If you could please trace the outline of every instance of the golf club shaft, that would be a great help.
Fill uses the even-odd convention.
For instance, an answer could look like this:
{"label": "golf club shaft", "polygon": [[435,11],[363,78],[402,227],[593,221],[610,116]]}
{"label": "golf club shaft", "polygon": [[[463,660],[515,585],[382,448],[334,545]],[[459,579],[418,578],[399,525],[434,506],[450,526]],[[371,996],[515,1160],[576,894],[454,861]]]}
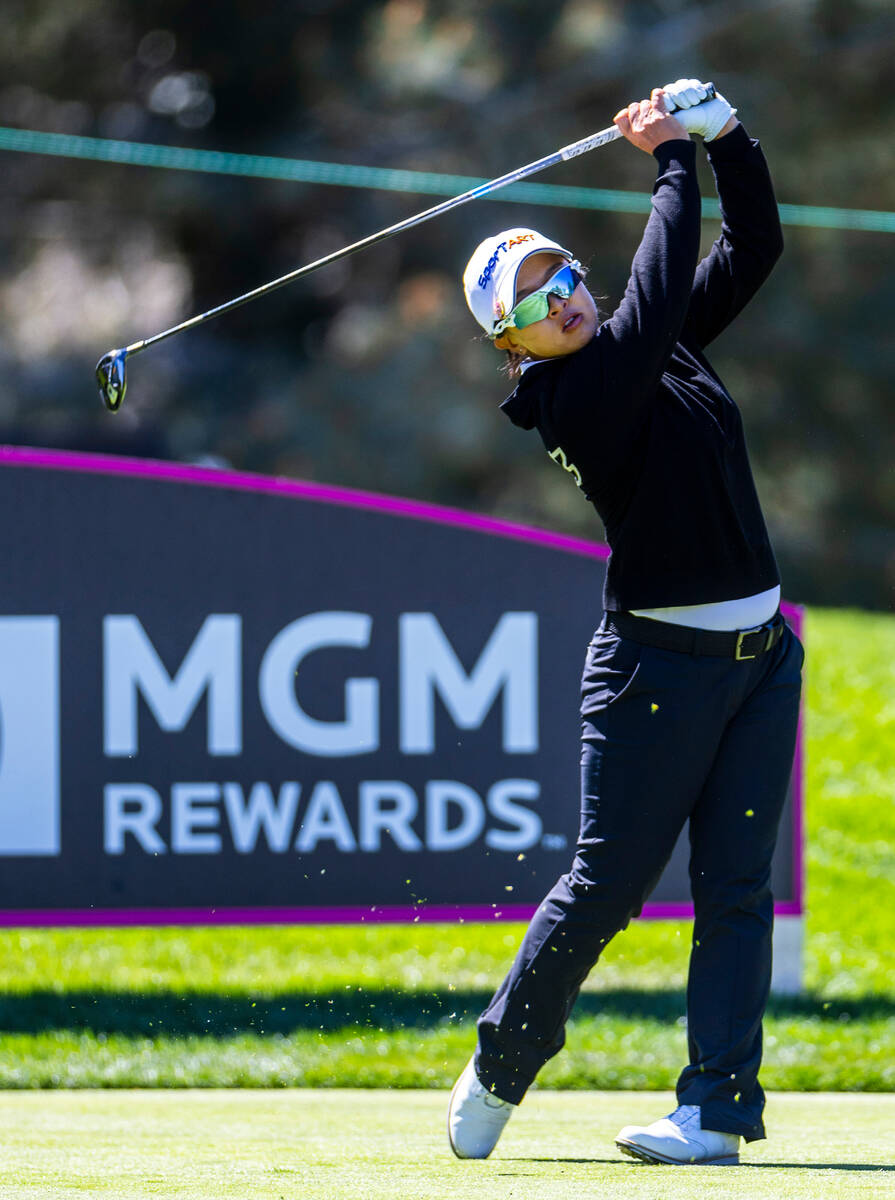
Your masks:
{"label": "golf club shaft", "polygon": [[[614,125],[567,145],[551,154],[451,198],[299,268],[153,336],[136,342],[124,348],[127,355],[133,355],[173,335],[195,327],[328,265],[451,210],[472,200],[486,196],[501,188],[526,178],[558,163],[574,158],[620,138],[621,133]],[[708,83],[706,100],[714,98],[714,86]]]}
{"label": "golf club shaft", "polygon": [[128,355],[134,354],[170,336],[197,326],[218,315],[236,308],[330,264],[431,219],[472,200],[479,198],[561,162],[578,156],[621,137],[620,131],[613,126],[572,143],[547,156],[469,190],[323,257],[149,338],[137,342],[125,348]]}

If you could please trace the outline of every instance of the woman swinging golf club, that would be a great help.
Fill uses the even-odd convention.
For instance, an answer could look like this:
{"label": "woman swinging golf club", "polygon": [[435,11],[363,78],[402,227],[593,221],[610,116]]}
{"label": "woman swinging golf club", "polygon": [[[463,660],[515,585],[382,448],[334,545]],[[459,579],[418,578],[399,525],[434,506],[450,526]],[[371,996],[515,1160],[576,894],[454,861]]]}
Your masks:
{"label": "woman swinging golf club", "polygon": [[[613,120],[625,138],[659,163],[650,214],[623,300],[602,324],[572,253],[532,229],[511,229],[481,242],[465,270],[464,287],[472,313],[521,379],[502,409],[516,426],[538,431],[550,456],[568,472],[603,519],[611,552],[603,599],[604,616],[588,649],[582,684],[581,823],[574,861],[540,905],[504,982],[479,1020],[476,1050],[450,1096],[449,1137],[459,1158],[486,1158],[541,1067],[563,1047],[565,1025],[581,986],[606,944],[639,913],[689,818],[695,919],[687,994],[689,1062],[678,1079],[676,1111],[648,1126],[625,1126],[615,1141],[626,1154],[663,1163],[737,1163],[740,1139],[762,1139],[764,1095],[758,1080],[762,1019],[770,984],[773,905],[769,884],[770,865],[793,757],[804,651],[779,614],[780,579],[750,471],[739,411],[703,354],[765,280],[783,246],[766,160],[722,96],[706,101],[706,85],[681,79],[620,111]],[[699,262],[700,204],[691,132],[703,136],[722,204],[722,232],[706,258]]]}

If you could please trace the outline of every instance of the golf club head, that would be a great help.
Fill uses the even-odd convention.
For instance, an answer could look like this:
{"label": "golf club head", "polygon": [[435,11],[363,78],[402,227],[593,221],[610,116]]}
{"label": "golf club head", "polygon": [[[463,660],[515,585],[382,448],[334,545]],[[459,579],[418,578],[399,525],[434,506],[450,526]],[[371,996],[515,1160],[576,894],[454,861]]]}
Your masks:
{"label": "golf club head", "polygon": [[109,411],[114,412],[118,410],[124,398],[126,389],[126,349],[117,349],[110,351],[99,360],[96,367],[96,377],[102,400]]}

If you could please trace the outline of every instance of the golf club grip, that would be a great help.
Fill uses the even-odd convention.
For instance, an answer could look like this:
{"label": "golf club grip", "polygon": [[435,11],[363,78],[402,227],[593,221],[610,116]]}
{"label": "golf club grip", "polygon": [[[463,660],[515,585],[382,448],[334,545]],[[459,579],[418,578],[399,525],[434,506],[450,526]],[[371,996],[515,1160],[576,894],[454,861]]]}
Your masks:
{"label": "golf club grip", "polygon": [[[713,83],[711,81],[701,85],[705,87],[707,94],[699,103],[700,104],[708,103],[710,101],[716,98],[716,91]],[[668,110],[671,112],[677,111],[677,105]],[[692,107],[698,107],[698,105]]]}
{"label": "golf club grip", "polygon": [[[569,145],[557,152],[559,159],[566,161],[622,137],[621,131],[617,127],[612,126]],[[715,88],[711,82],[704,85],[707,90],[707,96],[699,103],[705,103],[715,98]],[[670,113],[677,111],[676,107],[669,109]]]}

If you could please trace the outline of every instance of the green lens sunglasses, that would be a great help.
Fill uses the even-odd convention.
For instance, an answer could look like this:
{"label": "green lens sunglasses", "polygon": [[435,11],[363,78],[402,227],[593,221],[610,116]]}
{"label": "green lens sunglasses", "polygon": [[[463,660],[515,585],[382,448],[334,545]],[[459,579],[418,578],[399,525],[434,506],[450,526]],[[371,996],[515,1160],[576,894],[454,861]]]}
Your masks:
{"label": "green lens sunglasses", "polygon": [[539,288],[518,302],[506,317],[495,323],[491,337],[497,337],[508,327],[522,329],[543,319],[548,315],[550,308],[550,295],[556,296],[563,300],[569,299],[583,278],[578,260],[564,265]]}

